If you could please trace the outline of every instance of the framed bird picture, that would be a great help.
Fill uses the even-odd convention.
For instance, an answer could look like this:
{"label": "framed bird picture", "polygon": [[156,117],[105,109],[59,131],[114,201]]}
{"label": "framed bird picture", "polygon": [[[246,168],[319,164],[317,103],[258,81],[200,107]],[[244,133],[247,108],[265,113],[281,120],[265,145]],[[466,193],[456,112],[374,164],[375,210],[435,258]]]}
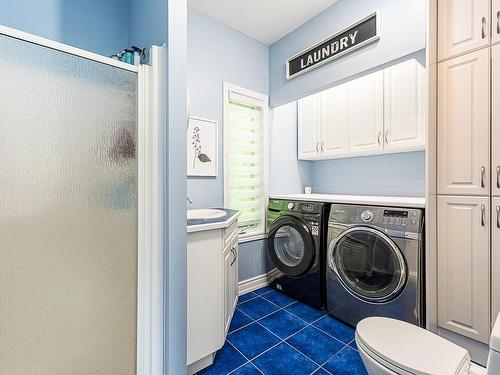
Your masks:
{"label": "framed bird picture", "polygon": [[190,116],[187,137],[187,176],[216,177],[218,170],[218,125],[216,121],[209,120]]}

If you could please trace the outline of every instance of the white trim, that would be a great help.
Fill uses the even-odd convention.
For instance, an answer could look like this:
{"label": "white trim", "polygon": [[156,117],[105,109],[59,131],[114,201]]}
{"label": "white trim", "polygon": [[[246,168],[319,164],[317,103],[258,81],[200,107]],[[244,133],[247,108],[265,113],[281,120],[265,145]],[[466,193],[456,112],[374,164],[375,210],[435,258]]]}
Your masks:
{"label": "white trim", "polygon": [[0,35],[4,35],[10,37],[24,41],[55,50],[101,63],[125,70],[138,73],[140,67],[132,65],[101,55],[54,41],[28,33],[1,25],[0,26]]}
{"label": "white trim", "polygon": [[138,264],[138,314],[137,337],[137,375],[155,375],[164,373],[164,288],[164,248],[163,244],[164,222],[164,185],[163,173],[165,160],[163,156],[165,138],[164,133],[166,92],[164,75],[166,74],[166,48],[153,46],[151,50],[151,67],[143,65],[139,70],[139,78],[138,145],[138,217],[139,221],[138,232],[139,249]]}
{"label": "white trim", "polygon": [[276,268],[265,274],[256,276],[238,283],[238,294],[241,295],[261,288],[267,286],[274,280],[283,274]]}
{"label": "white trim", "polygon": [[[223,130],[228,121],[229,100],[232,93],[240,98],[244,97],[249,98],[250,103],[261,106],[263,110],[264,144],[264,157],[265,161],[264,170],[264,197],[265,201],[264,206],[264,228],[267,217],[267,198],[269,194],[269,108],[269,100],[267,95],[260,93],[225,82],[223,82]],[[223,131],[223,148],[224,158],[223,162],[224,168],[223,172],[224,186],[224,207],[230,208],[227,200],[228,194],[228,188],[226,176],[227,174],[228,158],[227,137],[228,131]],[[255,240],[258,236],[266,235],[265,230],[262,232],[249,233],[248,235],[240,235],[239,239],[240,243],[246,242],[247,237],[251,241]]]}
{"label": "white trim", "polygon": [[268,238],[267,233],[262,233],[264,234],[260,234],[250,235],[245,237],[239,236],[239,240],[238,243],[240,244],[250,242],[267,239]]}

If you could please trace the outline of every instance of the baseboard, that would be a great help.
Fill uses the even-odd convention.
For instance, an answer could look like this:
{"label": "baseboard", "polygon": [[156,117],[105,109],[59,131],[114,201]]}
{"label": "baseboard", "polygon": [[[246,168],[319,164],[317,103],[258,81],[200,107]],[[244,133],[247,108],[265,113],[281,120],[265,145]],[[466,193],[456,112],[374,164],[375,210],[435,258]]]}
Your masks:
{"label": "baseboard", "polygon": [[272,281],[282,274],[282,273],[276,268],[265,274],[256,276],[252,278],[245,280],[239,282],[238,287],[238,291],[239,295],[241,295],[269,285]]}

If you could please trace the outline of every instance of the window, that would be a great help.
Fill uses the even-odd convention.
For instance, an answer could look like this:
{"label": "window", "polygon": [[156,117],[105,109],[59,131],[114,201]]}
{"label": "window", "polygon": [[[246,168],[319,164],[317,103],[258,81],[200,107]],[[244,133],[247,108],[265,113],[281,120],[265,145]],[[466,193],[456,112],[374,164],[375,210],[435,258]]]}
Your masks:
{"label": "window", "polygon": [[265,234],[266,226],[266,216],[268,193],[268,172],[267,129],[268,115],[267,96],[228,84],[224,84],[224,156],[225,207],[241,210],[241,215],[239,219],[240,239],[252,239],[257,238]]}

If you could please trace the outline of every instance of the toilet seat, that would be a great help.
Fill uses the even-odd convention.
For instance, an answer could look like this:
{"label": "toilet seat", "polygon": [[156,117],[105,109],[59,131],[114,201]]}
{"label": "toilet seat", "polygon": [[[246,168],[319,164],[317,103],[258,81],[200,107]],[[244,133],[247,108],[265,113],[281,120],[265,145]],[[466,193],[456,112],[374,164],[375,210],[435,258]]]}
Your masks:
{"label": "toilet seat", "polygon": [[426,330],[408,323],[393,319],[378,317],[373,317],[362,320],[356,328],[356,341],[360,349],[381,365],[399,375],[467,374],[470,363],[470,357],[466,350]]}

